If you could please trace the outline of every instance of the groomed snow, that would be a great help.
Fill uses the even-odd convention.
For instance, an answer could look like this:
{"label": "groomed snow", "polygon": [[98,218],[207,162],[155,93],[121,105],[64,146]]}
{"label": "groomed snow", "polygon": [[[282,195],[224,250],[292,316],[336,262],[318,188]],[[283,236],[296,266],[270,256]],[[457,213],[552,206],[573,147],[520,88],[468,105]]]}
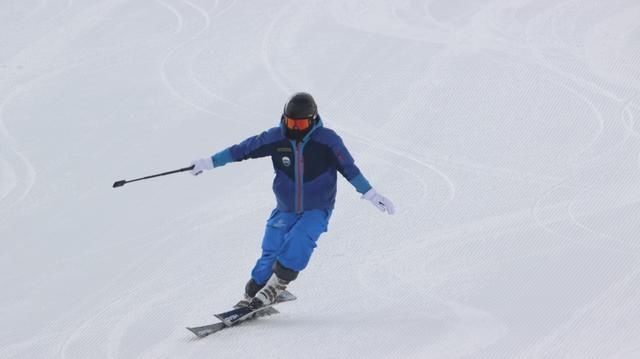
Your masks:
{"label": "groomed snow", "polygon": [[[3,0],[0,11],[0,358],[640,358],[640,5],[637,0],[300,1],[172,0],[143,1]],[[396,202],[396,216],[379,213],[342,178],[329,232],[322,237],[310,265],[290,287],[299,300],[279,307],[282,313],[198,340],[184,328],[214,322],[213,314],[237,302],[259,251],[265,221],[275,202],[271,191],[272,167],[268,159],[234,163],[196,177],[183,173],[111,189],[112,182],[179,168],[277,124],[286,97],[297,91],[309,91],[315,96],[326,126],[338,131],[373,187]]]}

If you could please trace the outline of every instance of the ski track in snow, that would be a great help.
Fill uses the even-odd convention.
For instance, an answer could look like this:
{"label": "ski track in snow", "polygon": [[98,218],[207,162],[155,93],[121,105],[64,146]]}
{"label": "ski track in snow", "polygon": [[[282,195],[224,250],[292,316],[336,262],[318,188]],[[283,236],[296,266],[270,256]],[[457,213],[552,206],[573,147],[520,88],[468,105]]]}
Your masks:
{"label": "ski track in snow", "polygon": [[[231,106],[236,110],[240,110],[247,114],[252,113],[257,116],[262,115],[253,109],[244,105],[242,105],[213,91],[209,88],[200,80],[198,75],[194,70],[194,63],[202,56],[203,52],[210,48],[207,46],[203,46],[189,59],[187,67],[190,78],[197,88],[210,97],[218,101]],[[221,17],[232,9],[236,4],[237,0],[234,1],[211,16],[210,22]],[[235,123],[243,124],[243,122],[237,122]]]}
{"label": "ski track in snow", "polygon": [[[587,103],[593,112],[598,114],[599,122],[599,130],[596,136],[580,154],[584,154],[596,144],[603,134],[606,125],[602,111],[598,110],[597,105],[578,91],[589,91],[595,95],[610,98],[621,105],[620,116],[615,124],[621,124],[625,129],[625,137],[610,150],[605,151],[589,159],[582,161],[579,165],[592,164],[596,162],[601,163],[621,151],[623,146],[629,141],[631,136],[637,137],[635,131],[625,121],[625,116],[627,105],[619,97],[595,83],[577,77],[567,71],[553,65],[542,53],[532,46],[532,42],[528,41],[533,54],[548,68],[555,73],[566,78],[575,85],[575,89],[569,90]],[[539,213],[543,207],[542,202],[555,191],[566,188],[568,179],[550,189],[537,200],[533,210],[533,216],[540,227],[552,234],[569,241],[577,245],[593,247],[603,251],[613,251],[621,254],[638,253],[638,248],[632,244],[621,241],[610,234],[598,231],[582,223],[575,214],[574,208],[578,199],[590,197],[595,191],[587,189],[579,190],[565,206],[569,222],[583,230],[579,240],[551,228],[542,220]],[[616,298],[608,289],[587,304],[568,321],[538,344],[524,357],[548,357],[568,352],[566,348],[575,348],[572,357],[583,357],[591,354],[595,351],[590,350],[579,352],[585,342],[580,342],[571,344],[557,338],[561,335],[566,337],[570,333],[580,332],[580,321],[587,317],[589,312],[602,311],[609,309],[601,303],[607,298],[611,297]],[[611,289],[619,287],[637,274],[632,272],[629,276],[611,285]],[[564,221],[557,211],[550,214],[551,221],[556,223]],[[595,243],[587,238],[594,236],[603,239]],[[532,31],[530,26],[527,32],[530,41]],[[618,246],[611,246],[612,243],[618,243]],[[545,28],[538,25],[536,28]],[[595,349],[592,345],[591,349]]]}
{"label": "ski track in snow", "polygon": [[640,245],[635,245],[632,243],[626,243],[611,235],[610,234],[601,232],[590,227],[577,218],[575,211],[575,205],[578,199],[583,198],[590,198],[586,195],[598,193],[586,190],[585,190],[578,193],[569,203],[567,207],[567,211],[572,221],[580,228],[593,235],[602,239],[606,239],[606,243],[618,243],[625,249],[620,252],[625,253],[634,252],[640,255]]}
{"label": "ski track in snow", "polygon": [[[237,119],[224,117],[219,111],[212,110],[209,104],[211,99],[247,111],[245,107],[233,101],[210,90],[202,84],[194,70],[194,63],[207,47],[198,45],[197,41],[209,32],[212,28],[213,21],[233,9],[237,0],[223,7],[218,0],[213,7],[215,12],[211,15],[206,9],[192,2],[186,1],[182,2],[192,10],[196,11],[204,22],[204,26],[178,45],[171,49],[163,58],[160,64],[162,81],[171,94],[181,102],[194,109],[220,119],[233,122],[245,128],[245,123]],[[193,21],[193,17],[183,15],[177,7],[164,2],[160,3],[172,12],[178,19],[177,35],[183,32],[185,20]],[[172,78],[183,79],[188,78],[192,85],[178,85],[172,82]],[[171,76],[168,71],[171,64],[181,69],[182,73]]]}
{"label": "ski track in snow", "polygon": [[24,20],[29,20],[39,12],[47,6],[48,0],[39,0],[35,7],[24,17]]}
{"label": "ski track in snow", "polygon": [[[633,180],[640,172],[640,85],[622,81],[625,67],[610,66],[598,59],[600,47],[619,57],[632,52],[631,40],[603,44],[609,38],[595,30],[607,27],[624,39],[638,30],[633,14],[640,9],[622,1],[611,5],[618,11],[601,11],[607,6],[587,0],[540,3],[533,0],[491,1],[462,9],[459,4],[440,2],[347,1],[246,4],[237,1],[157,0],[153,6],[171,22],[166,32],[148,40],[161,44],[152,54],[156,79],[177,104],[165,104],[167,109],[188,109],[243,129],[255,128],[242,118],[265,115],[236,100],[231,86],[206,83],[219,70],[197,65],[225,58],[209,35],[220,32],[215,41],[235,41],[224,20],[251,21],[247,16],[263,15],[259,36],[233,51],[244,51],[264,73],[254,82],[271,84],[283,98],[305,86],[322,88],[325,68],[290,57],[310,41],[324,51],[321,32],[295,16],[313,13],[326,29],[345,36],[326,46],[327,52],[341,46],[345,51],[331,58],[345,70],[338,88],[317,91],[328,95],[319,106],[336,111],[345,106],[356,113],[370,111],[359,107],[358,99],[382,99],[399,89],[374,72],[403,62],[389,79],[407,79],[392,116],[364,125],[346,118],[331,124],[353,148],[362,170],[381,192],[393,194],[399,214],[386,218],[359,200],[357,209],[338,207],[329,239],[324,239],[304,279],[323,281],[341,274],[331,292],[338,292],[339,298],[324,298],[321,284],[299,291],[300,301],[291,305],[281,315],[196,342],[183,328],[193,320],[212,321],[209,305],[232,301],[230,291],[243,286],[247,268],[229,264],[239,248],[252,248],[245,254],[253,259],[259,242],[242,221],[263,210],[261,198],[230,198],[229,194],[262,193],[269,185],[215,182],[229,173],[254,174],[234,165],[209,175],[207,191],[217,203],[176,204],[176,217],[152,229],[129,228],[130,238],[79,249],[69,248],[68,255],[38,265],[41,273],[61,271],[83,262],[87,273],[105,271],[85,258],[112,258],[117,268],[112,277],[63,310],[65,318],[45,318],[46,326],[28,337],[11,336],[0,348],[2,358],[42,356],[70,359],[98,354],[110,358],[237,356],[241,346],[264,349],[263,356],[283,357],[271,343],[295,330],[296,338],[289,355],[304,351],[309,357],[331,357],[340,354],[407,357],[616,357],[635,357],[640,352],[639,325],[640,246],[633,240],[634,229],[615,228],[618,210],[632,208],[624,215],[638,218]],[[425,89],[457,85],[456,76],[441,72],[458,58],[484,55],[493,66],[524,74],[581,109],[581,122],[570,123],[581,140],[557,145],[550,161],[539,167],[511,167],[500,162],[470,160],[464,151],[432,146],[425,126],[410,132],[396,129],[416,123],[411,118],[430,105]],[[78,62],[36,67],[26,76],[5,83],[0,62],[0,214],[23,210],[36,182],[48,180],[28,155],[32,149],[11,134],[23,124],[7,117],[13,105],[41,85],[93,63],[99,72],[100,60],[81,57]],[[610,281],[592,289],[575,284],[565,314],[542,326],[535,314],[522,313],[522,320],[537,320],[535,329],[524,333],[508,312],[527,307],[504,298],[521,281],[529,281],[527,289],[546,290],[545,274],[514,280],[515,275],[541,258],[568,260],[568,266],[590,266],[565,256],[569,252],[595,252],[621,262],[600,264]],[[40,54],[46,60],[55,58],[56,50],[73,51],[74,30],[84,32],[115,15],[97,9],[92,20],[74,18],[78,26],[66,28],[66,39],[40,50],[34,41],[14,56],[21,59]],[[47,18],[37,30],[54,30],[61,18],[79,11],[72,1],[39,0],[24,16],[24,24],[34,27],[39,19]],[[111,208],[146,200],[133,190],[126,196],[100,197],[107,205],[107,218],[118,216]],[[20,272],[0,277],[2,284],[27,283],[36,289],[52,277],[23,278]],[[382,335],[381,322],[395,325],[388,337],[401,344],[390,345]],[[515,155],[544,154],[537,149],[512,148]],[[307,311],[302,300],[323,307],[322,314]],[[94,184],[79,189],[88,195],[106,190]],[[473,197],[489,187],[498,198]],[[607,171],[628,173],[631,163],[637,171],[627,179]],[[427,135],[412,148],[402,145],[405,135],[411,141]],[[501,308],[477,297],[488,297],[512,307]],[[13,215],[1,220],[11,237]],[[506,142],[513,133],[505,132],[489,139]],[[122,265],[116,260],[120,253],[136,257]],[[416,57],[400,61],[396,52],[405,50]],[[228,77],[247,81],[247,73],[230,73]],[[593,217],[611,216],[612,222],[589,220]],[[179,142],[163,149],[170,152],[188,141]],[[516,189],[523,193],[518,203],[513,204]],[[421,308],[418,312],[404,308],[408,303]],[[222,277],[234,283],[211,284]],[[523,236],[521,246],[508,240]],[[390,173],[402,181],[384,180]],[[367,346],[345,345],[342,340]],[[235,230],[240,238],[227,238]],[[118,138],[115,131],[104,138]],[[167,186],[166,191],[184,190]]]}
{"label": "ski track in snow", "polygon": [[[107,303],[98,308],[93,307],[93,314],[85,318],[79,323],[74,324],[74,328],[61,343],[59,350],[59,356],[62,358],[69,358],[68,352],[73,345],[89,330],[99,325],[98,321],[108,316],[112,316],[118,307],[129,302],[137,293],[142,293],[147,283],[143,283],[120,294],[115,298],[110,299]],[[177,234],[172,234],[160,239],[154,236],[152,247],[145,255],[130,266],[119,279],[125,279],[126,272],[132,272],[159,251],[170,240],[177,237]],[[122,328],[120,324],[125,318],[115,323],[115,327],[105,328],[107,330],[101,334],[108,338],[107,343],[107,352],[110,357],[114,357],[112,353],[117,352],[120,341],[115,339],[127,328]],[[138,305],[135,309],[128,312],[125,316],[127,323],[131,323],[135,318],[140,317],[133,314],[145,312],[145,308]],[[108,293],[108,289],[114,287],[118,282],[114,280],[98,292]],[[157,301],[156,296],[153,296],[147,301],[152,302]],[[188,234],[188,230],[180,234]]]}
{"label": "ski track in snow", "polygon": [[[25,81],[18,81],[11,87],[7,89],[7,93],[0,103],[0,150],[0,157],[5,156],[2,160],[7,173],[0,174],[0,184],[4,184],[0,188],[0,213],[6,213],[13,210],[25,200],[35,185],[38,173],[35,165],[20,148],[20,144],[9,131],[6,125],[6,109],[19,96],[26,94],[40,83],[51,80],[68,71],[72,70],[89,61],[87,58],[77,62],[61,64],[53,67],[46,63],[41,66],[45,69],[41,72],[32,74],[30,79]],[[49,56],[50,48],[34,48],[27,46],[9,60],[12,67],[24,61],[34,61],[24,54],[33,51],[32,55],[36,61],[42,61],[38,56]],[[48,21],[56,20],[71,9],[72,3],[70,0],[64,8],[50,17]],[[92,19],[83,19],[88,24]],[[42,65],[36,62],[35,69]],[[60,27],[64,24],[56,24],[55,27]],[[39,10],[34,10],[33,15]]]}
{"label": "ski track in snow", "polygon": [[156,0],[156,2],[160,3],[162,6],[169,10],[172,14],[176,16],[177,23],[176,25],[176,29],[173,34],[179,34],[182,32],[184,23],[184,19],[183,17],[177,9],[166,2],[161,0]]}
{"label": "ski track in snow", "polygon": [[[611,149],[575,164],[583,165],[603,162],[620,151],[634,133],[629,127],[624,119],[625,108],[628,106],[617,96],[601,86],[586,79],[580,78],[557,66],[547,59],[542,50],[534,46],[532,41],[534,29],[552,29],[556,38],[562,38],[556,32],[555,23],[553,19],[567,2],[555,5],[560,10],[547,16],[544,20],[550,19],[552,22],[551,26],[527,26],[527,43],[531,52],[540,64],[556,75],[568,80],[572,87],[560,84],[564,88],[581,100],[585,102],[590,110],[594,113],[598,121],[598,130],[591,140],[576,157],[581,157],[599,141],[605,131],[606,125],[605,118],[603,111],[599,109],[595,102],[588,97],[585,92],[598,96],[611,99],[621,104],[621,121],[614,121],[625,128],[625,137]],[[548,232],[581,245],[592,245],[572,238],[552,229],[541,220],[539,214],[544,199],[558,189],[566,188],[568,179],[552,187],[538,199],[532,211],[537,223]],[[605,237],[611,241],[616,242],[613,237],[605,233],[599,233],[581,223],[573,213],[572,208],[576,200],[590,191],[585,189],[573,197],[566,207],[569,220],[578,227],[583,229],[592,234]],[[595,245],[595,247],[605,251],[614,249],[605,246]],[[624,248],[621,253],[631,248]],[[629,245],[622,243],[625,247]],[[534,23],[533,19],[529,24]]]}
{"label": "ski track in snow", "polygon": [[627,129],[636,139],[640,139],[640,133],[636,128],[636,123],[635,118],[631,110],[633,106],[633,101],[637,101],[640,99],[640,95],[629,99],[625,101],[623,106],[621,110],[621,116]]}
{"label": "ski track in snow", "polygon": [[[25,84],[15,86],[8,93],[0,104],[0,137],[2,137],[2,153],[9,154],[13,153],[13,159],[4,158],[5,168],[10,172],[9,177],[14,178],[9,188],[3,189],[3,194],[0,198],[0,203],[5,207],[2,211],[9,211],[25,199],[35,184],[37,175],[37,171],[34,165],[24,153],[19,149],[18,142],[15,140],[6,127],[4,119],[7,106],[19,95],[27,91],[35,83],[57,76],[62,71],[58,70],[54,70],[39,77]],[[17,190],[19,193],[12,196],[9,195]],[[2,203],[5,201],[9,203]]]}
{"label": "ski track in snow", "polygon": [[[112,298],[99,308],[94,308],[93,313],[73,325],[74,330],[66,334],[66,338],[62,341],[58,353],[61,358],[74,358],[69,353],[75,345],[82,343],[82,339],[94,330],[98,330],[102,336],[108,339],[105,343],[104,350],[110,358],[117,358],[120,351],[127,330],[136,324],[145,324],[144,315],[154,308],[156,303],[166,301],[177,294],[180,289],[195,283],[202,283],[205,273],[200,273],[197,277],[190,276],[183,278],[176,276],[171,277],[177,282],[174,286],[160,288],[162,294],[158,294],[151,290],[144,291],[144,287],[152,288],[156,285],[153,281],[137,285],[119,294],[116,298]],[[143,243],[139,248],[126,248],[145,254],[127,267],[121,270],[121,274],[96,292],[96,297],[114,290],[121,280],[126,280],[127,273],[133,273],[155,257],[175,246],[184,238],[190,238],[195,233],[203,229],[222,224],[234,218],[234,216],[224,216],[212,221],[194,226],[189,226],[196,216],[201,217],[201,209],[182,215],[166,225],[130,239],[134,243]],[[198,242],[192,240],[176,247],[182,250],[189,248],[197,248]],[[240,206],[234,209],[233,213],[240,214],[254,210]],[[110,319],[109,326],[100,330],[101,320]],[[175,329],[172,337],[184,333],[184,328],[180,327]],[[173,304],[179,307],[180,303],[169,301],[161,305],[169,306]],[[117,245],[100,250],[113,252]],[[118,318],[115,323],[111,322],[111,318]],[[153,347],[163,346],[159,343]],[[148,296],[147,294],[152,292],[155,294]],[[167,348],[172,344],[166,344]],[[119,314],[124,311],[125,315]]]}
{"label": "ski track in snow", "polygon": [[271,59],[269,54],[270,52],[271,38],[276,27],[276,25],[281,25],[287,22],[283,21],[283,16],[297,3],[294,1],[290,1],[286,6],[282,6],[281,10],[277,12],[273,19],[269,24],[263,36],[261,49],[263,64],[264,64],[269,75],[272,80],[282,92],[284,96],[288,96],[292,90],[286,83],[281,75],[279,75],[273,64],[273,60]]}
{"label": "ski track in snow", "polygon": [[[168,71],[168,63],[174,58],[186,52],[185,48],[207,32],[211,25],[211,20],[207,11],[201,7],[188,1],[181,2],[191,10],[197,12],[204,22],[202,28],[198,29],[184,41],[170,50],[160,62],[160,70],[162,82],[172,95],[181,102],[194,109],[210,115],[216,118],[220,118],[222,116],[204,106],[197,103],[192,99],[180,92],[172,83]],[[191,17],[183,15],[184,10],[180,10],[173,6],[163,3],[164,7],[169,7],[174,14],[180,19],[180,24],[184,24],[186,19],[193,21]]]}
{"label": "ski track in snow", "polygon": [[[605,122],[603,113],[593,101],[585,93],[612,99],[617,102],[622,101],[616,96],[597,84],[585,79],[576,76],[549,61],[542,51],[534,46],[532,39],[532,27],[529,27],[527,33],[527,43],[532,54],[536,59],[538,64],[542,65],[554,74],[567,80],[573,86],[571,87],[561,84],[560,85],[585,102],[590,109],[594,112],[598,121],[598,130],[594,137],[576,157],[581,157],[596,144],[603,134],[605,127]],[[610,151],[603,153],[606,155],[611,152],[616,153],[626,142],[629,137],[625,137]],[[582,164],[603,160],[602,154],[593,158],[583,161]],[[555,30],[555,24],[551,24],[548,28]],[[561,7],[565,3],[560,3],[555,7]],[[536,29],[545,28],[537,25]],[[554,13],[548,17],[552,17],[558,14]],[[560,37],[554,33],[555,36]]]}
{"label": "ski track in snow", "polygon": [[[535,358],[555,356],[560,354],[569,352],[572,357],[585,357],[593,355],[600,350],[598,346],[601,327],[594,331],[588,332],[583,329],[584,323],[589,317],[598,318],[602,312],[616,311],[617,316],[624,315],[625,311],[632,309],[628,312],[638,313],[633,299],[624,296],[624,292],[632,288],[637,291],[640,272],[639,268],[614,282],[596,298],[577,310],[571,318],[561,326],[557,328],[542,341],[520,357],[527,358]],[[620,352],[624,352],[627,348],[615,347],[614,355]],[[615,323],[603,323],[603,326],[615,327]],[[588,336],[592,339],[585,348],[584,343]],[[624,300],[624,306],[614,302],[620,299]],[[635,331],[639,330],[640,324],[634,323]],[[614,317],[616,321],[622,317]],[[576,337],[574,333],[581,333]]]}

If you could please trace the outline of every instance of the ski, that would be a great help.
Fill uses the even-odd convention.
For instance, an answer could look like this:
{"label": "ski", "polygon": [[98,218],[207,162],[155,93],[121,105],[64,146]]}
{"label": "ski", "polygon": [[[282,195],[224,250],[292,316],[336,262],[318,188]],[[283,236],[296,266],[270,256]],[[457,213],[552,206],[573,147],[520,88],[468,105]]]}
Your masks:
{"label": "ski", "polygon": [[223,323],[221,322],[217,323],[216,323],[199,327],[188,327],[186,328],[200,338],[203,338],[209,335],[217,332],[226,328],[228,327]]}
{"label": "ski", "polygon": [[188,327],[186,328],[199,337],[202,338],[222,330],[239,324],[245,321],[256,319],[262,317],[277,314],[280,312],[272,306],[281,303],[295,300],[298,297],[287,291],[283,291],[274,303],[260,308],[256,310],[252,310],[246,307],[240,308],[236,308],[226,312],[215,314],[216,318],[220,320],[220,322],[198,327]]}
{"label": "ski", "polygon": [[215,314],[216,317],[228,326],[232,326],[238,323],[253,317],[271,308],[275,305],[281,303],[291,301],[297,299],[293,294],[285,290],[279,294],[275,302],[269,305],[264,306],[255,310],[248,307],[237,308],[223,313]]}
{"label": "ski", "polygon": [[[200,338],[203,338],[211,334],[213,334],[219,331],[231,327],[222,322],[216,323],[198,327],[188,327],[186,328]],[[260,317],[273,315],[280,313],[275,308],[271,307],[269,309],[256,314],[252,319],[256,319]]]}

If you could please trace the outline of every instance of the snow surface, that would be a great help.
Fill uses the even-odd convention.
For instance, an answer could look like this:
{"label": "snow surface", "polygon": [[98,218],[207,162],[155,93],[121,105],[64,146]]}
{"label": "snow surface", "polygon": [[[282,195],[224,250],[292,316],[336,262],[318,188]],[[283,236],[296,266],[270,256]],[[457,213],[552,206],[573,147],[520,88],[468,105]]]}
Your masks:
{"label": "snow surface", "polygon": [[[236,1],[174,0],[141,1],[3,0],[0,4],[0,354],[0,358],[560,358],[639,358],[640,352],[640,4],[637,0]],[[213,323],[212,313],[229,308],[239,298],[259,250],[265,221],[274,204],[271,188],[272,168],[268,159],[232,164],[195,178],[185,173],[111,189],[112,182],[179,168],[276,124],[287,96],[303,89],[315,95],[326,125],[339,132],[373,186],[396,203],[398,214],[388,217],[363,200],[343,178],[329,232],[321,238],[310,266],[290,288],[300,300],[280,306],[282,313],[198,340],[183,327]]]}

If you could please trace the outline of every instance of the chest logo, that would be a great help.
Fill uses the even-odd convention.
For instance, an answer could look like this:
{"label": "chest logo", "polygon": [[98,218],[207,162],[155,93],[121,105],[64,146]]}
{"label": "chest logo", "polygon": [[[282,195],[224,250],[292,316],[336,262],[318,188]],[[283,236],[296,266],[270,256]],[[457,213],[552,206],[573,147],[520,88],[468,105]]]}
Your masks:
{"label": "chest logo", "polygon": [[285,156],[283,157],[282,158],[282,162],[285,167],[289,167],[291,164],[291,159],[289,157]]}

